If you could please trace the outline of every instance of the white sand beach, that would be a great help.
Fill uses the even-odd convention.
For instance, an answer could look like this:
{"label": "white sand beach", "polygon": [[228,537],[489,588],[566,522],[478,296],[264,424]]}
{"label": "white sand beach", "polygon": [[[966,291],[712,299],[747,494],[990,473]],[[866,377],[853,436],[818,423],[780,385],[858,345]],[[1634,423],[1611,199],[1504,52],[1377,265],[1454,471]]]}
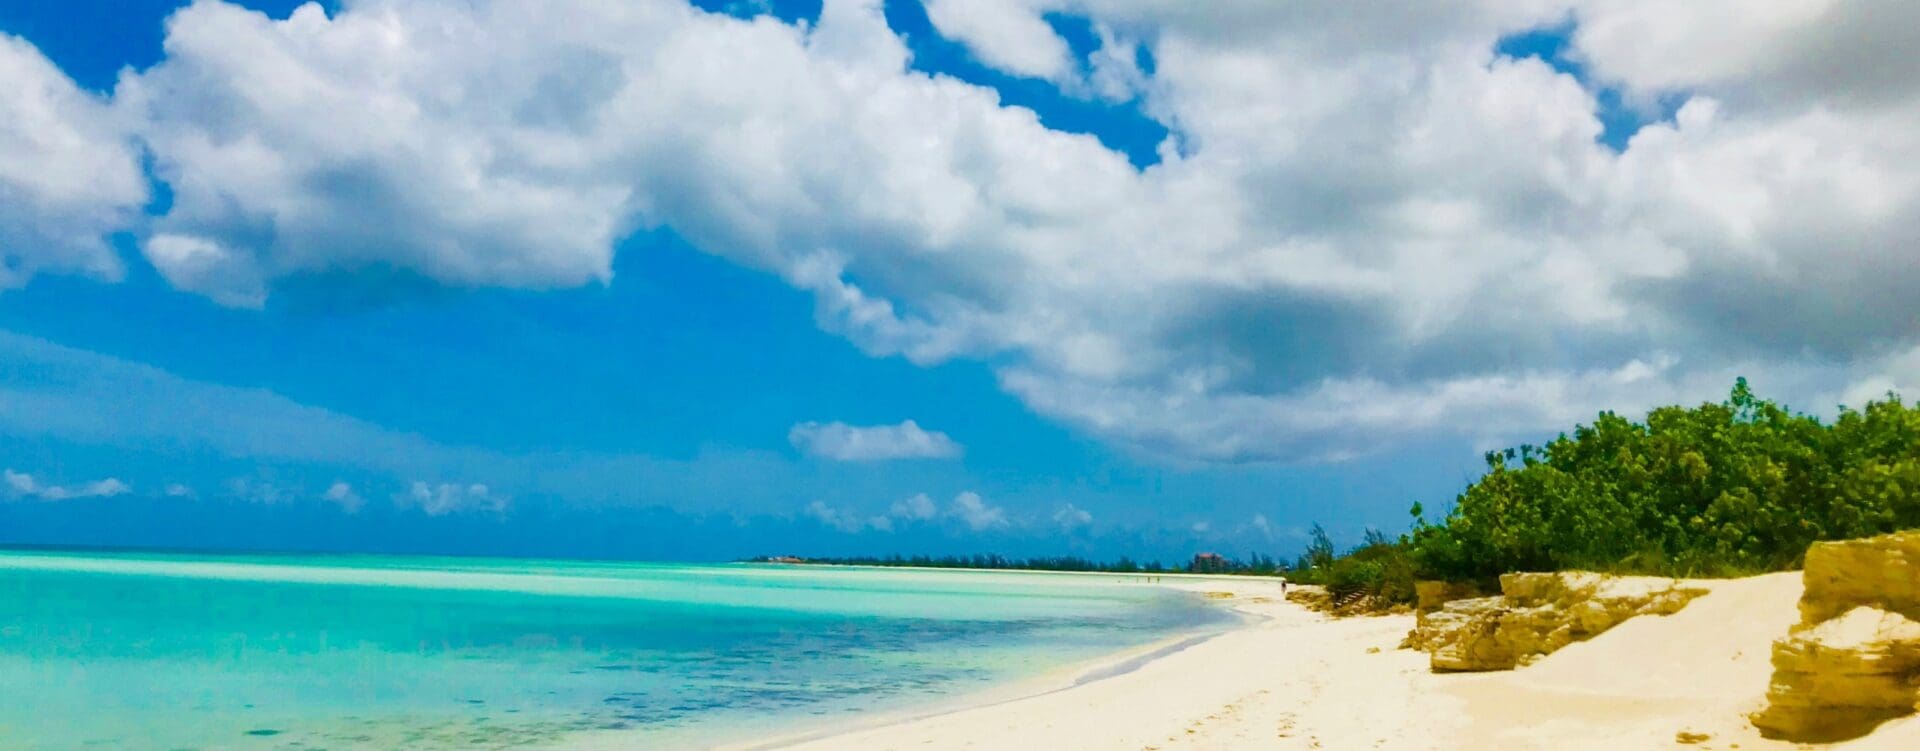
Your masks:
{"label": "white sand beach", "polygon": [[[1245,625],[1198,643],[1179,646],[1116,675],[1113,665],[1141,655],[1127,655],[969,701],[972,706],[900,718],[868,718],[866,725],[799,737],[766,739],[739,748],[833,751],[896,749],[1482,749],[1548,750],[1689,748],[1712,749],[1803,748],[1762,738],[1744,717],[1761,706],[1770,675],[1769,647],[1794,619],[1801,588],[1798,572],[1703,583],[1714,590],[1671,617],[1644,616],[1516,671],[1441,675],[1428,672],[1426,654],[1396,648],[1415,620],[1406,615],[1333,619],[1284,601],[1273,580],[1169,577],[1160,585],[1229,595],[1220,602],[1251,617]],[[1838,751],[1920,749],[1920,717],[1891,721],[1863,739],[1827,746]]]}

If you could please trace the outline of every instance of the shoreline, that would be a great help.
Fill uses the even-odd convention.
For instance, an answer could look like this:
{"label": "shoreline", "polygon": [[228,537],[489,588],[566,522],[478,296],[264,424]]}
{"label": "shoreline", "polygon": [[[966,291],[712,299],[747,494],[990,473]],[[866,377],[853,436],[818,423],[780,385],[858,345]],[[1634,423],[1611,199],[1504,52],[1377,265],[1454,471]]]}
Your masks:
{"label": "shoreline", "polygon": [[[1121,683],[1227,639],[1257,631],[1286,616],[1295,615],[1318,621],[1327,618],[1285,601],[1275,578],[1224,574],[1019,571],[1023,574],[1049,574],[1143,580],[1141,584],[1177,590],[1207,599],[1209,605],[1229,611],[1236,620],[1224,628],[1182,634],[1048,670],[1042,674],[987,689],[963,693],[935,703],[861,718],[844,719],[808,729],[708,747],[716,751],[823,751],[848,748],[947,747],[925,743],[922,728],[956,722],[971,723],[974,715],[1005,712],[1024,716],[1026,704],[1069,698],[1080,691]],[[1007,573],[999,569],[934,569],[984,573]],[[893,569],[901,567],[841,566],[846,568]],[[910,744],[893,742],[903,738],[916,739]]]}
{"label": "shoreline", "polygon": [[[949,705],[849,721],[717,747],[729,751],[813,751],[1035,748],[1063,751],[1083,749],[1410,749],[1435,751],[1491,748],[1537,751],[1685,748],[1754,751],[1799,749],[1805,746],[1762,738],[1745,717],[1765,702],[1771,642],[1797,617],[1800,575],[1791,573],[1699,582],[1711,590],[1674,615],[1638,617],[1587,642],[1576,643],[1525,668],[1502,672],[1437,674],[1429,670],[1425,653],[1397,648],[1415,619],[1410,614],[1331,618],[1280,598],[1274,582],[1242,577],[1186,577],[1157,584],[1189,591],[1232,593],[1218,603],[1243,615],[1242,622],[1199,641],[1168,640],[1096,661],[1049,672],[1050,687],[1035,692],[1039,679],[958,697]],[[1920,748],[1920,716],[1894,720],[1864,738],[1820,747],[1834,751],[1881,751]]]}
{"label": "shoreline", "polygon": [[[1054,668],[1037,675],[978,690],[961,693],[928,704],[880,712],[871,716],[827,722],[821,726],[710,747],[714,751],[775,751],[819,743],[866,732],[905,727],[958,714],[991,709],[1058,694],[1103,681],[1130,675],[1156,662],[1234,632],[1253,627],[1270,617],[1265,614],[1250,612],[1234,604],[1241,598],[1238,592],[1234,598],[1215,601],[1238,619],[1227,627],[1173,635],[1166,638]],[[1178,589],[1200,596],[1225,589],[1199,587],[1193,582],[1229,577],[1200,574],[1180,574],[1189,586],[1171,586],[1165,582],[1141,583]],[[1042,573],[1140,578],[1139,575],[1104,572],[1023,571],[1019,573]],[[938,569],[974,572],[1003,572],[997,569]]]}
{"label": "shoreline", "polygon": [[[1253,604],[1270,605],[1281,601],[1277,580],[1260,577],[1207,574],[1141,574],[1106,572],[1022,571],[941,568],[923,570],[999,574],[1047,574],[1138,579],[1150,576],[1173,580],[1137,584],[1178,590],[1206,600],[1206,606],[1224,609],[1234,620],[1225,625],[1186,631],[1152,641],[1046,669],[1037,674],[905,706],[863,712],[856,716],[783,723],[767,728],[720,734],[693,730],[681,739],[671,734],[646,736],[647,747],[706,749],[710,751],[777,751],[825,744],[831,749],[836,739],[892,729],[906,729],[951,716],[1009,706],[1123,678],[1201,645],[1258,626],[1272,617],[1271,613],[1246,607]],[[544,749],[548,751],[628,751],[639,739],[627,730],[579,734]],[[840,568],[897,570],[903,567],[834,566]],[[1232,598],[1208,598],[1209,593],[1232,592]]]}

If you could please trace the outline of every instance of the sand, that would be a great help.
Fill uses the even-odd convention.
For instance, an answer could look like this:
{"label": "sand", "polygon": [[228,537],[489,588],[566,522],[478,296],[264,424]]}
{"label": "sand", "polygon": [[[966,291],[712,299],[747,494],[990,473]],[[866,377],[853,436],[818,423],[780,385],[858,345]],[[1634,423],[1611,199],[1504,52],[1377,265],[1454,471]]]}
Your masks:
{"label": "sand", "polygon": [[[1436,675],[1427,671],[1425,655],[1396,648],[1413,621],[1411,615],[1331,619],[1282,601],[1273,581],[1225,578],[1167,579],[1163,585],[1233,595],[1219,601],[1249,616],[1247,624],[1197,643],[1168,643],[972,699],[972,707],[932,709],[913,716],[869,718],[865,725],[759,741],[740,748],[840,751],[875,749],[1505,749],[1789,749],[1802,747],[1761,738],[1743,717],[1763,704],[1771,643],[1795,620],[1800,578],[1792,573],[1705,583],[1714,590],[1673,616],[1636,618],[1587,643],[1573,645],[1526,668],[1503,673]],[[1889,722],[1867,738],[1824,747],[1844,751],[1920,749],[1920,717]],[[1705,737],[1688,745],[1676,740],[1683,732]]]}

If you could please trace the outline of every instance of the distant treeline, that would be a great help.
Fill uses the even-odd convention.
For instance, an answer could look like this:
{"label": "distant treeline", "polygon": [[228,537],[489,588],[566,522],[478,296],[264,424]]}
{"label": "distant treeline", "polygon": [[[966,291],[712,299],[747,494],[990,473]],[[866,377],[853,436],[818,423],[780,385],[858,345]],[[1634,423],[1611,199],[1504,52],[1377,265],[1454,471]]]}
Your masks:
{"label": "distant treeline", "polygon": [[1203,552],[1184,562],[1168,565],[1157,560],[1139,562],[1124,556],[1109,562],[1073,556],[1016,558],[992,554],[961,556],[813,557],[770,556],[750,559],[755,562],[806,564],[928,568],[1128,573],[1203,573],[1261,575],[1274,575],[1288,569],[1271,556],[1256,553],[1243,560]]}
{"label": "distant treeline", "polygon": [[1582,569],[1635,574],[1712,576],[1739,575],[1797,568],[1811,542],[1861,537],[1920,526],[1920,412],[1891,394],[1860,409],[1843,408],[1831,424],[1756,397],[1741,378],[1725,402],[1654,409],[1642,423],[1608,412],[1543,446],[1525,446],[1487,454],[1487,473],[1461,493],[1444,516],[1430,523],[1417,503],[1411,532],[1394,540],[1372,532],[1361,546],[1339,555],[1318,527],[1298,565],[1337,594],[1365,591],[1388,603],[1410,601],[1415,578],[1487,582],[1504,572]]}

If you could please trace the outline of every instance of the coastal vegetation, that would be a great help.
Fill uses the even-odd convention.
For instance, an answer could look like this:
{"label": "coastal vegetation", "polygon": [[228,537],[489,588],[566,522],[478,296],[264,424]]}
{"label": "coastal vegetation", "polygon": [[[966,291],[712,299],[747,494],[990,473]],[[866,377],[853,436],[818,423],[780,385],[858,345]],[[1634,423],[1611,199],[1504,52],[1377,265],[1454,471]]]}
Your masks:
{"label": "coastal vegetation", "polygon": [[1412,531],[1394,540],[1372,532],[1360,546],[1339,555],[1318,527],[1293,577],[1325,585],[1337,597],[1363,593],[1384,604],[1411,602],[1415,578],[1486,583],[1505,572],[1581,569],[1612,573],[1681,576],[1730,576],[1796,568],[1810,544],[1920,527],[1920,411],[1893,394],[1858,409],[1843,407],[1831,424],[1756,396],[1741,378],[1724,402],[1655,408],[1642,423],[1609,411],[1542,446],[1527,445],[1486,454],[1487,472],[1463,491],[1443,516],[1429,522],[1420,503],[1414,505]]}

